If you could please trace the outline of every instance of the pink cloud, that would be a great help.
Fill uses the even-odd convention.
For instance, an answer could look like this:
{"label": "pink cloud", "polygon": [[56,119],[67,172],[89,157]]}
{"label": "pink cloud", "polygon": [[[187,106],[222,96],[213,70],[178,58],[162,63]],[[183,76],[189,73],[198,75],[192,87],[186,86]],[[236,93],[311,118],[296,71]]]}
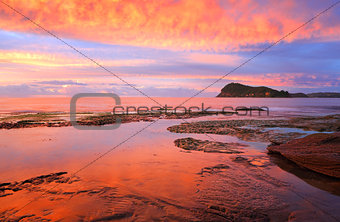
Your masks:
{"label": "pink cloud", "polygon": [[[299,26],[320,11],[327,7],[327,3],[321,8],[314,9],[306,6],[306,1],[295,1],[291,0],[285,1],[273,0],[264,4],[257,1],[241,0],[237,1],[233,0],[222,1],[214,0],[181,0],[177,1],[169,0],[151,0],[146,2],[138,0],[104,0],[99,2],[89,0],[49,1],[37,0],[24,4],[18,0],[7,0],[5,2],[43,26],[63,37],[67,37],[106,43],[176,49],[191,49],[214,50],[236,49],[241,45],[272,42]],[[334,11],[330,11],[321,18],[315,21],[307,27],[302,29],[297,33],[289,37],[286,41],[315,38],[320,39],[339,39],[340,25],[336,22]],[[5,30],[31,32],[47,34],[2,4],[0,4],[0,28]],[[328,20],[333,20],[332,25],[328,24]]]}

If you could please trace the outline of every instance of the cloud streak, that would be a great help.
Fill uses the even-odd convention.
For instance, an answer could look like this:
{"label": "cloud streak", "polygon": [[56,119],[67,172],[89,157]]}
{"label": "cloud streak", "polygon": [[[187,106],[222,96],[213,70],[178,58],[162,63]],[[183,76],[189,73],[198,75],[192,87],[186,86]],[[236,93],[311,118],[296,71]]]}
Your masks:
{"label": "cloud streak", "polygon": [[[47,53],[24,51],[0,51],[0,62],[3,63],[21,64],[42,67],[52,67],[56,68],[61,67],[97,67],[97,65],[90,61],[86,60],[82,58],[78,59],[73,56],[66,56],[61,54],[51,53]],[[151,64],[155,62],[154,60],[146,59],[118,59],[116,60],[97,60],[101,65],[109,67],[128,66],[137,66],[142,65]]]}

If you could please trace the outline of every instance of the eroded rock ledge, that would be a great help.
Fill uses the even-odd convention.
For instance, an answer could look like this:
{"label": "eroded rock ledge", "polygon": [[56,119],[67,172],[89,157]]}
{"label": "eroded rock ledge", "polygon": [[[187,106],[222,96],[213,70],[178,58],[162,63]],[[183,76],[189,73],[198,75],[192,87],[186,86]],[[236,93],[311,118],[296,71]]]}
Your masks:
{"label": "eroded rock ledge", "polygon": [[52,174],[43,175],[24,180],[25,181],[15,182],[1,183],[0,186],[0,197],[4,197],[7,196],[12,195],[16,192],[22,190],[28,190],[30,191],[39,189],[38,186],[40,186],[54,182],[57,183],[72,183],[76,181],[75,179],[71,179],[70,177],[65,177],[64,175],[68,173],[66,172],[59,172],[55,173],[50,173]]}
{"label": "eroded rock ledge", "polygon": [[340,133],[324,134],[326,133],[318,133],[307,136],[303,138],[293,140],[285,144],[268,146],[269,153],[278,153],[290,160],[301,166],[309,169],[319,173],[338,178],[340,178]]}
{"label": "eroded rock ledge", "polygon": [[246,144],[234,143],[225,143],[213,141],[205,140],[199,140],[189,137],[187,138],[183,138],[175,140],[174,142],[176,146],[186,150],[191,150],[207,152],[222,153],[234,154],[235,153],[242,153],[244,152],[237,150],[248,146]]}
{"label": "eroded rock ledge", "polygon": [[[93,126],[99,126],[117,123],[120,117],[121,123],[125,123],[145,121],[154,121],[157,119],[180,119],[195,118],[203,116],[216,115],[221,112],[207,112],[200,112],[184,113],[180,113],[176,115],[171,113],[157,113],[135,114],[128,114],[114,115],[110,113],[77,113],[76,117],[78,125]],[[37,127],[63,127],[72,126],[71,122],[69,121],[70,117],[69,113],[52,113],[48,113],[10,114],[4,117],[0,117],[0,129],[32,128]]]}
{"label": "eroded rock ledge", "polygon": [[242,140],[246,141],[257,142],[270,142],[276,144],[280,144],[302,136],[306,133],[293,132],[285,133],[280,133],[275,130],[267,130],[264,128],[271,127],[276,127],[281,125],[287,121],[285,120],[224,120],[222,121],[203,121],[188,123],[183,123],[179,125],[168,127],[168,131],[176,133],[185,133],[208,134],[214,134],[235,136]]}

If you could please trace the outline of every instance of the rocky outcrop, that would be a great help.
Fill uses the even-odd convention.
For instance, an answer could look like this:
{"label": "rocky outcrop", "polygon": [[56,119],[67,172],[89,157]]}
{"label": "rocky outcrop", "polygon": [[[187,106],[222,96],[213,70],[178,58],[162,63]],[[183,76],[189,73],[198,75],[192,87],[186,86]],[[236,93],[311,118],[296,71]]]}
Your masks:
{"label": "rocky outcrop", "polygon": [[262,86],[260,87],[253,87],[237,83],[231,83],[227,85],[221,90],[221,93],[216,97],[290,97],[290,94],[286,91],[281,90],[281,91],[276,90],[266,87]]}
{"label": "rocky outcrop", "polygon": [[254,87],[237,83],[230,83],[225,86],[221,91],[221,93],[216,97],[270,97],[293,98],[340,98],[340,93],[336,92],[324,92],[304,94],[305,93],[290,93],[287,91],[282,90],[280,91],[268,87],[262,86],[258,87]]}
{"label": "rocky outcrop", "polygon": [[324,134],[326,133],[316,133],[299,139],[295,139],[285,144],[268,146],[267,148],[270,153],[278,153],[290,160],[301,166],[309,169],[319,173],[338,178],[340,178],[340,133]]}
{"label": "rocky outcrop", "polygon": [[217,120],[215,121],[203,121],[187,123],[182,123],[179,125],[175,125],[167,128],[170,132],[179,133],[211,134],[235,136],[242,140],[246,141],[255,142],[270,142],[276,144],[280,144],[291,140],[304,135],[304,133],[294,132],[283,133],[278,131],[272,130],[265,130],[266,127],[281,127],[281,125],[287,127],[287,120],[221,120]]}

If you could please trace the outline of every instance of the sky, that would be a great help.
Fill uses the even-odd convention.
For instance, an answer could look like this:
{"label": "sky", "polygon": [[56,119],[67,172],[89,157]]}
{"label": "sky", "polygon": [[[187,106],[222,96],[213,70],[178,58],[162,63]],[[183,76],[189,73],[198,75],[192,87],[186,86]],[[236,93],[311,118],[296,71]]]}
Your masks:
{"label": "sky", "polygon": [[[281,38],[336,2],[335,0],[163,0],[70,0],[66,1],[28,0],[24,2],[17,0],[1,0],[0,7],[0,97],[56,96],[71,96],[77,93],[98,92],[113,92],[120,96],[143,96],[126,82],[149,96],[168,97],[189,97],[200,91]],[[276,45],[205,90],[199,96],[203,97],[216,96],[224,85],[234,82],[255,86],[267,86],[275,89],[293,92],[340,92],[340,3],[294,33]],[[22,15],[26,16],[40,27],[25,19]],[[103,67],[113,73],[105,71]]]}

